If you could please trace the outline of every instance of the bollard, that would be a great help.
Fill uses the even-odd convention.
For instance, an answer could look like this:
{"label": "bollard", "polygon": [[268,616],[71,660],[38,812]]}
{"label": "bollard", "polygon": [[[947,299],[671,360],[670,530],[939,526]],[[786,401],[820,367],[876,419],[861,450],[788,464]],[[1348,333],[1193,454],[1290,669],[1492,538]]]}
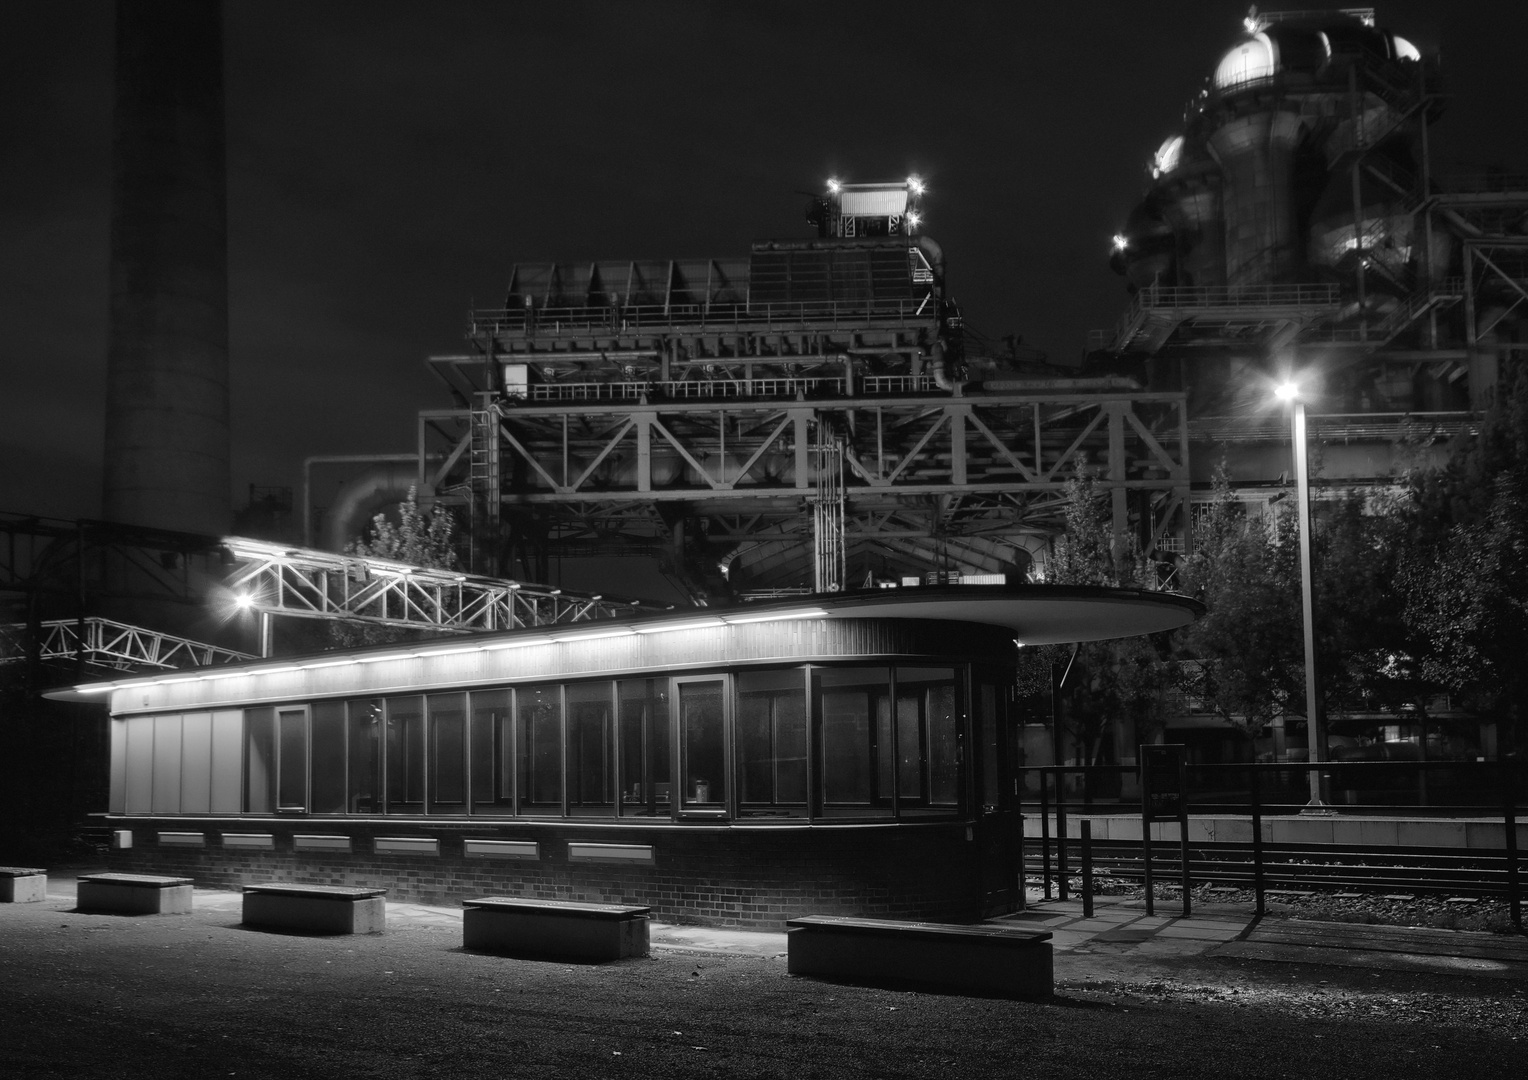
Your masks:
{"label": "bollard", "polygon": [[1080,835],[1082,870],[1083,911],[1084,917],[1091,918],[1094,912],[1093,883],[1093,869],[1091,845],[1091,821],[1085,819],[1080,822]]}

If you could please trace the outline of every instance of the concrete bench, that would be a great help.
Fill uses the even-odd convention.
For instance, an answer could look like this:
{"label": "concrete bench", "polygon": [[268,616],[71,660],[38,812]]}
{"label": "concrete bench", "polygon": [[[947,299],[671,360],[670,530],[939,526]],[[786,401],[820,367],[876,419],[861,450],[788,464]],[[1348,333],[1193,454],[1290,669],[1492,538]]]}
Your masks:
{"label": "concrete bench", "polygon": [[875,983],[908,983],[941,990],[1029,998],[1049,998],[1053,992],[1053,959],[1050,932],[987,924],[961,925],[815,915],[787,920],[788,973]]}
{"label": "concrete bench", "polygon": [[41,868],[33,868],[0,866],[0,903],[11,903],[38,902],[45,899],[46,891],[46,870]]}
{"label": "concrete bench", "polygon": [[385,930],[385,889],[272,882],[243,887],[242,920],[244,925],[263,928],[334,934],[381,933]]}
{"label": "concrete bench", "polygon": [[648,907],[642,907],[505,897],[483,897],[463,901],[464,946],[468,949],[500,953],[519,957],[597,962],[649,955]]}
{"label": "concrete bench", "polygon": [[193,882],[191,878],[124,873],[103,873],[78,877],[77,882],[77,906],[78,910],[127,914],[183,914],[192,911]]}

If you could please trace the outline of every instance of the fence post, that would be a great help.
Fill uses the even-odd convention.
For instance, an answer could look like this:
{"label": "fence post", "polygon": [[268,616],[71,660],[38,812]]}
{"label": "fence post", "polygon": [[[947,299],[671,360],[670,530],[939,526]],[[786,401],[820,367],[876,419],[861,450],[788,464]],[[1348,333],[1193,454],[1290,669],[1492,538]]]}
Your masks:
{"label": "fence post", "polygon": [[1505,851],[1507,862],[1507,881],[1510,917],[1513,924],[1520,932],[1523,928],[1516,834],[1516,800],[1514,762],[1501,759],[1502,792],[1505,833]]}
{"label": "fence post", "polygon": [[1265,914],[1265,887],[1262,842],[1262,809],[1260,787],[1260,774],[1255,762],[1250,767],[1251,819],[1253,871],[1255,898],[1255,914],[1260,917]]}
{"label": "fence post", "polygon": [[1043,898],[1047,901],[1051,899],[1050,821],[1046,770],[1040,769],[1039,778],[1041,810],[1042,870]]}
{"label": "fence post", "polygon": [[1080,834],[1082,869],[1083,911],[1084,917],[1091,918],[1094,912],[1093,885],[1093,871],[1091,841],[1091,820],[1084,819],[1080,823]]}
{"label": "fence post", "polygon": [[1058,899],[1065,902],[1069,897],[1069,890],[1067,860],[1067,831],[1065,805],[1065,772],[1057,774],[1056,802]]}

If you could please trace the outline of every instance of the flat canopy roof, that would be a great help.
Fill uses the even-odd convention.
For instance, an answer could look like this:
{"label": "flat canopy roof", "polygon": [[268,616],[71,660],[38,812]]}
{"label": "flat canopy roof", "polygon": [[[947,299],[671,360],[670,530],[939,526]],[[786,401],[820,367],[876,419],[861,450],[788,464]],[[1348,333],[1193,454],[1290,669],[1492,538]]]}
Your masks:
{"label": "flat canopy roof", "polygon": [[194,680],[237,673],[259,674],[266,669],[296,670],[308,666],[326,666],[345,659],[397,654],[418,657],[492,646],[495,642],[534,638],[550,643],[569,642],[620,634],[647,634],[764,622],[815,619],[908,619],[985,625],[1002,628],[1025,646],[1123,638],[1173,630],[1191,623],[1205,612],[1201,603],[1179,594],[1084,586],[1029,585],[913,586],[842,594],[810,594],[728,607],[700,608],[607,619],[331,651],[308,657],[273,657],[193,671],[159,672],[53,690],[44,695],[55,700],[98,701],[102,692],[139,683]]}

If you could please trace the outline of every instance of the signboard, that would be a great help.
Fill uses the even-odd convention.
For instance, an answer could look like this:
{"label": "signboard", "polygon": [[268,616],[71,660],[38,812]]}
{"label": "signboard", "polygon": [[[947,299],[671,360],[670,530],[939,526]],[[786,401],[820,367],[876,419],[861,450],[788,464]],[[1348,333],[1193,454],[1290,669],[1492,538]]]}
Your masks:
{"label": "signboard", "polygon": [[1184,768],[1186,747],[1182,744],[1155,744],[1140,746],[1140,763],[1142,783],[1142,812],[1144,821],[1179,820],[1184,809]]}

